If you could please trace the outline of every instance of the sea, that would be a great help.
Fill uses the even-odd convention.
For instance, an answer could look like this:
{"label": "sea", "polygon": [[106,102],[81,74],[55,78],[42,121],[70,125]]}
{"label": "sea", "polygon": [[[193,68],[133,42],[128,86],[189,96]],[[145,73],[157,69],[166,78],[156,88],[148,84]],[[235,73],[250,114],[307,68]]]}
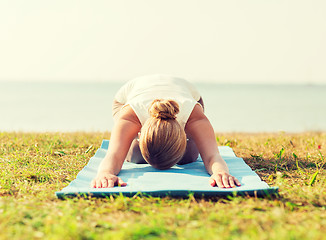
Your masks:
{"label": "sea", "polygon": [[[216,132],[243,132],[247,133],[276,132],[286,132],[297,133],[307,131],[326,131],[326,85],[319,85],[235,84],[221,84],[193,82],[203,97],[206,114]],[[1,81],[0,86],[0,132],[70,132],[81,131],[85,132],[102,131],[112,131],[113,123],[111,106],[116,91],[122,86],[124,82],[29,82]]]}

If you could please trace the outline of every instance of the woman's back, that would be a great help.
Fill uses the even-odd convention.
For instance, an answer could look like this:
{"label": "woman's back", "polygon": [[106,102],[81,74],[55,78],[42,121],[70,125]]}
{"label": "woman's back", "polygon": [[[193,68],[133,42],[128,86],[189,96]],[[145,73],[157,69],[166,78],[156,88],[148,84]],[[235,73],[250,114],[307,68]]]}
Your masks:
{"label": "woman's back", "polygon": [[170,99],[176,101],[180,107],[180,111],[177,117],[177,121],[184,127],[193,109],[200,97],[199,93],[191,83],[181,78],[172,77],[167,75],[151,75],[133,79],[125,84],[117,93],[115,97],[115,100],[125,105],[130,105],[143,125],[149,117],[149,113],[148,110],[150,105],[154,99]]}

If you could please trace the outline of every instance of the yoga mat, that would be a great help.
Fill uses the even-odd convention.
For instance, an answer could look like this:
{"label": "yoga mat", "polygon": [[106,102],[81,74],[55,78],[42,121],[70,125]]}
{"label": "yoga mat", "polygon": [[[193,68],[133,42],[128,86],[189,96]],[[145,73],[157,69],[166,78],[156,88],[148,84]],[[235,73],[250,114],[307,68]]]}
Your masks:
{"label": "yoga mat", "polygon": [[92,180],[96,176],[98,167],[100,163],[105,156],[108,148],[109,140],[103,140],[102,145],[84,168],[79,173],[76,178],[66,187],[55,193],[58,198],[77,196],[82,196],[105,197],[111,195],[119,195],[132,196],[139,193],[146,195],[157,196],[169,196],[186,197],[192,194],[205,197],[212,196],[241,195],[264,196],[278,193],[278,187],[269,187],[267,183],[261,180],[257,174],[246,164],[242,158],[238,158],[230,147],[224,146],[219,147],[220,154],[226,162],[232,175],[236,177],[242,184],[240,187],[232,188],[223,188],[213,187],[209,185],[209,175],[206,171],[200,155],[197,161],[189,164],[181,165],[177,165],[167,170],[159,170],[152,167],[148,164],[137,164],[128,162],[124,162],[123,166],[119,174],[123,181],[127,182],[127,186],[123,187],[105,188],[91,188],[90,184]]}

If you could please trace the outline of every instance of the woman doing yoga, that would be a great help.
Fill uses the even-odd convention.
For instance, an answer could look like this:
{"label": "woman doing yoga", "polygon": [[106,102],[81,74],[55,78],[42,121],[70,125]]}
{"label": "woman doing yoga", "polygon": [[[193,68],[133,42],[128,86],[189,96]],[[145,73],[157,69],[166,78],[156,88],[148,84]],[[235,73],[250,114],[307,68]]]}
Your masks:
{"label": "woman doing yoga", "polygon": [[137,163],[148,163],[158,169],[167,169],[177,164],[184,164],[194,162],[200,154],[207,171],[211,176],[209,180],[209,185],[225,188],[240,186],[240,182],[230,174],[227,166],[218,151],[214,130],[205,114],[203,101],[199,93],[192,84],[183,79],[162,75],[152,75],[133,79],[122,86],[115,96],[113,104],[113,114],[115,122],[111,135],[109,147],[106,155],[99,167],[96,178],[92,181],[91,186],[95,188],[109,188],[117,185],[122,186],[127,185],[118,175],[125,160]]}

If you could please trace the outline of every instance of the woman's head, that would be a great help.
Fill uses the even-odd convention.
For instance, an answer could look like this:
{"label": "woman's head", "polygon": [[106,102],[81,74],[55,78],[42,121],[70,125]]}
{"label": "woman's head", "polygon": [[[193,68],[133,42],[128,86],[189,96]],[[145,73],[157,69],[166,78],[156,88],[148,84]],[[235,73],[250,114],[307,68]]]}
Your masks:
{"label": "woman's head", "polygon": [[145,160],[154,167],[160,169],[167,169],[173,166],[181,159],[184,154],[187,144],[185,131],[181,126],[176,119],[176,116],[179,112],[179,106],[174,100],[169,100],[155,99],[151,105],[149,111],[151,117],[146,121],[142,128],[139,140],[140,150]]}

